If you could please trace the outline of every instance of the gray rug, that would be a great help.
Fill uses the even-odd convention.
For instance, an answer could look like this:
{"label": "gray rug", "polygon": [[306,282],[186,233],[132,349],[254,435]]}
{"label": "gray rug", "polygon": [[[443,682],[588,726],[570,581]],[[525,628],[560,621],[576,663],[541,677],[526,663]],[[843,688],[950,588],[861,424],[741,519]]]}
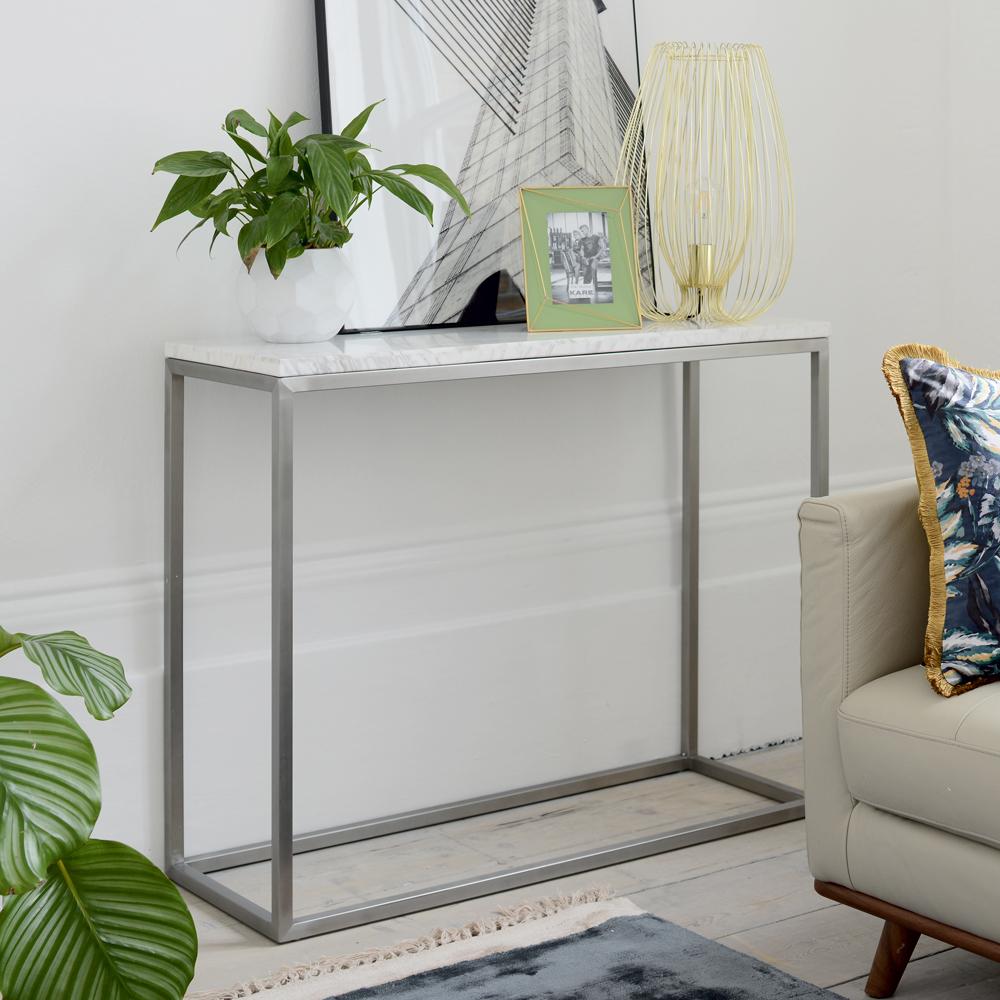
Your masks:
{"label": "gray rug", "polygon": [[781,1000],[828,998],[834,994],[802,982],[766,964],[648,914],[615,918],[569,937],[428,971],[399,981],[338,995],[338,1000],[584,1000]]}
{"label": "gray rug", "polygon": [[483,920],[386,947],[292,968],[218,992],[198,994],[190,1000],[237,1000],[262,994],[273,1000],[780,1000],[820,1000],[834,995],[796,979],[759,960],[734,951],[642,911],[627,899],[609,899],[598,889],[567,896],[550,898],[503,909]]}

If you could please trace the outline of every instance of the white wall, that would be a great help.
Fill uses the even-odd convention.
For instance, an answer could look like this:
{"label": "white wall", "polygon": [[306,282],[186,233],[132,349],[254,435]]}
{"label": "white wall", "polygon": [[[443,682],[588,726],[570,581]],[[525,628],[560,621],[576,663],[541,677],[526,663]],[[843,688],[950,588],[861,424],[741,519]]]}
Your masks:
{"label": "white wall", "polygon": [[[302,829],[673,752],[677,743],[678,387],[675,373],[614,371],[473,384],[410,386],[304,400],[298,426],[299,760],[297,823]],[[234,331],[235,253],[220,243],[211,263],[195,238],[175,257],[179,227],[147,234],[168,182],[148,175],[153,160],[169,150],[220,145],[217,123],[232,106],[319,115],[311,0],[146,4],[104,0],[86,5],[22,5],[7,14],[0,63],[7,138],[0,176],[8,196],[0,259],[4,298],[0,407],[4,450],[0,494],[0,622],[10,629],[76,628],[124,658],[137,695],[113,724],[87,724],[101,755],[106,804],[100,831],[159,854],[160,749],[161,346],[163,339]],[[994,364],[962,298],[990,284],[997,205],[992,183],[1000,157],[991,115],[998,74],[986,48],[1000,15],[987,0],[947,4],[927,0],[702,0],[698,4],[641,0],[640,39],[754,39],[765,44],[786,118],[799,207],[797,263],[777,313],[834,320],[832,459],[835,487],[907,475],[909,455],[877,364],[885,347],[903,340],[938,341],[982,364]],[[705,372],[704,745],[713,754],[798,735],[796,504],[807,488],[807,362],[795,358],[719,364]],[[263,400],[241,390],[197,385],[191,389],[189,662],[192,847],[262,837],[265,813],[267,424]]]}

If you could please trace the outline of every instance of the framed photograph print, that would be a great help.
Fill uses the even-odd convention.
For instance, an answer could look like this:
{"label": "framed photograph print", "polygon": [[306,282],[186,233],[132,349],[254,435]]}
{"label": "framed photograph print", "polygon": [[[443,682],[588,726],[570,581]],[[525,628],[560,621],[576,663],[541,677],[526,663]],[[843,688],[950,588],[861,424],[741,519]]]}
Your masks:
{"label": "framed photograph print", "polygon": [[378,199],[355,219],[353,238],[344,251],[358,282],[357,299],[347,322],[347,330],[386,329],[524,321],[524,282],[519,215],[519,191],[522,186],[613,183],[622,138],[638,82],[633,0],[315,0],[323,130],[338,131],[363,107],[384,97],[365,129],[375,167],[398,162],[428,162],[441,166],[456,182],[472,206],[470,219],[435,188],[425,188],[434,205],[433,226],[397,199]]}
{"label": "framed photograph print", "polygon": [[539,188],[523,188],[520,195],[528,330],[534,333],[597,330],[632,330],[641,328],[636,239],[629,188],[616,186],[585,187],[566,186]]}

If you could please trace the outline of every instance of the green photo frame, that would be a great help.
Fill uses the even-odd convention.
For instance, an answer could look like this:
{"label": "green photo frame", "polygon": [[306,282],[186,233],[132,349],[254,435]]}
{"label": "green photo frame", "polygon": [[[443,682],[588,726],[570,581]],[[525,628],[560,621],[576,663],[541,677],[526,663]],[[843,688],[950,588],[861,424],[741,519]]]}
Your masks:
{"label": "green photo frame", "polygon": [[622,186],[523,187],[520,192],[522,234],[528,331],[534,333],[581,331],[635,330],[641,328],[636,239],[629,188]]}

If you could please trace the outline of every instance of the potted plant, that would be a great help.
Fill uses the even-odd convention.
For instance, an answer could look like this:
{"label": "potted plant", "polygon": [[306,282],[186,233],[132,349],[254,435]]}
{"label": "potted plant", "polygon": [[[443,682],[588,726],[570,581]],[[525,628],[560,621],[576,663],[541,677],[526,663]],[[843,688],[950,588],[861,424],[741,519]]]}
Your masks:
{"label": "potted plant", "polygon": [[[101,807],[100,781],[94,749],[87,735],[63,706],[37,684],[0,675],[0,918],[0,992],[5,1000],[98,1000],[136,998],[181,1000],[193,976],[198,943],[193,922],[180,893],[154,864],[125,844],[89,838]],[[80,695],[93,718],[108,720],[132,695],[120,661],[93,648],[82,636],[68,631],[37,635],[11,633],[0,627],[0,658],[19,649],[37,667],[48,686],[63,695]]]}
{"label": "potted plant", "polygon": [[[399,199],[433,222],[433,204],[410,178],[436,186],[455,199],[466,214],[471,214],[467,201],[443,169],[429,164],[397,164],[375,169],[366,152],[373,149],[359,137],[378,101],[364,109],[338,134],[313,133],[294,141],[289,131],[308,119],[296,111],[282,121],[270,112],[267,128],[241,108],[228,113],[222,128],[243,154],[245,166],[224,152],[188,151],[174,153],[157,161],[152,169],[178,175],[152,228],[187,211],[199,220],[180,241],[210,222],[214,230],[211,243],[238,224],[237,247],[250,276],[240,289],[240,304],[253,330],[264,339],[273,342],[320,342],[340,332],[354,300],[355,282],[342,249],[351,238],[351,224],[357,212],[383,190]],[[233,185],[219,189],[229,179]]]}

